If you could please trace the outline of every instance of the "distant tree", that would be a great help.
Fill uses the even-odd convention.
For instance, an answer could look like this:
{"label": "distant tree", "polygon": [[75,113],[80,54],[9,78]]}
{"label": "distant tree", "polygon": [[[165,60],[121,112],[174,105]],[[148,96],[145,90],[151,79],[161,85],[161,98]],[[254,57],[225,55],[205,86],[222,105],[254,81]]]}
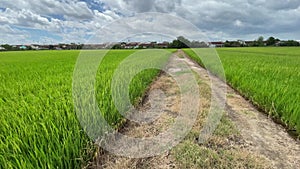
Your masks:
{"label": "distant tree", "polygon": [[182,36],[180,36],[175,40],[173,40],[173,41],[170,45],[171,48],[176,48],[180,49],[181,48],[189,48],[189,47],[191,43],[190,41]]}
{"label": "distant tree", "polygon": [[267,46],[273,46],[277,45],[277,43],[281,41],[280,39],[276,38],[276,39],[273,37],[269,37],[266,42]]}
{"label": "distant tree", "polygon": [[227,41],[229,40],[225,41],[224,46],[227,47],[242,47],[245,45],[243,44],[238,41]]}
{"label": "distant tree", "polygon": [[114,49],[122,49],[122,48],[121,44],[116,44],[111,48]]}
{"label": "distant tree", "polygon": [[270,37],[268,38],[266,44],[267,42],[267,46],[274,46],[276,43],[276,39],[274,37]]}
{"label": "distant tree", "polygon": [[231,47],[231,44],[227,39],[224,44],[225,47]]}
{"label": "distant tree", "polygon": [[265,46],[264,39],[263,35],[262,37],[261,35],[257,40],[254,40],[250,45],[249,43],[250,48],[251,46],[254,47],[260,47]]}
{"label": "distant tree", "polygon": [[300,46],[300,43],[296,41],[292,40],[288,40],[288,41],[281,42],[280,45],[281,46]]}
{"label": "distant tree", "polygon": [[208,43],[196,41],[193,41],[191,42],[189,47],[194,48],[205,48],[210,47],[206,44]]}
{"label": "distant tree", "polygon": [[53,45],[49,45],[49,50],[54,50],[55,48],[55,46]]}
{"label": "distant tree", "polygon": [[264,38],[265,37],[261,36],[257,39],[257,42],[258,46],[264,46]]}
{"label": "distant tree", "polygon": [[28,45],[27,50],[33,50],[33,49],[30,45],[29,47]]}
{"label": "distant tree", "polygon": [[79,44],[78,46],[77,44],[77,49],[81,50],[82,49],[84,45],[83,44]]}
{"label": "distant tree", "polygon": [[176,39],[178,40],[184,44],[183,46],[187,47],[191,45],[191,42],[189,40],[182,36],[180,36]]}
{"label": "distant tree", "polygon": [[13,50],[13,47],[7,44],[3,44],[5,45],[1,45],[2,47],[9,51]]}
{"label": "distant tree", "polygon": [[201,43],[199,44],[201,48],[208,48],[209,46],[206,42],[202,41],[203,42],[199,42]]}

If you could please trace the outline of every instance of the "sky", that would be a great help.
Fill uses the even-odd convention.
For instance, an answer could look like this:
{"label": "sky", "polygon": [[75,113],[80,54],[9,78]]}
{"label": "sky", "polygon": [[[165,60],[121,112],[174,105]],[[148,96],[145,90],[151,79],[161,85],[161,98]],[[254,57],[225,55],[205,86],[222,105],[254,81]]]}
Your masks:
{"label": "sky", "polygon": [[[202,40],[219,41],[243,39],[244,40],[252,40],[256,39],[260,36],[267,38],[271,36],[285,40],[289,39],[300,40],[300,0],[186,0],[174,0],[170,1],[164,0],[29,0],[0,0],[0,44],[30,44],[34,43],[43,44],[68,43],[97,43],[123,41],[157,41],[172,40],[175,36],[186,35],[194,40]],[[197,35],[196,31],[201,32],[201,36]]]}

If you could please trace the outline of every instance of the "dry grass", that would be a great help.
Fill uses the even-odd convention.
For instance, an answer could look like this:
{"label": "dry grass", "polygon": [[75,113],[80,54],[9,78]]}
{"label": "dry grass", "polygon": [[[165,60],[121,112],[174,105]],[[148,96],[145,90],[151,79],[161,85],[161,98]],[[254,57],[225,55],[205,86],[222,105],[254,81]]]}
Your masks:
{"label": "dry grass", "polygon": [[[199,134],[206,120],[210,108],[211,94],[209,79],[205,74],[201,77],[194,72],[196,76],[200,91],[200,110],[195,124],[190,132],[181,143],[168,152],[162,155],[150,158],[138,159],[132,159],[114,156],[106,152],[99,155],[98,163],[94,168],[114,168],[118,169],[131,168],[155,168],[193,168],[197,169],[202,168],[269,168],[265,159],[247,150],[244,142],[239,132],[236,127],[229,118],[226,111],[219,125],[210,139],[205,143],[199,146],[198,142]],[[167,110],[158,120],[148,125],[140,125],[129,122],[128,124],[122,132],[127,135],[135,137],[155,136],[168,128],[174,121],[180,109],[180,100],[178,87],[172,78],[163,73],[151,87],[150,90],[154,90],[159,89],[165,92],[168,101]],[[146,100],[141,109],[149,107]]]}

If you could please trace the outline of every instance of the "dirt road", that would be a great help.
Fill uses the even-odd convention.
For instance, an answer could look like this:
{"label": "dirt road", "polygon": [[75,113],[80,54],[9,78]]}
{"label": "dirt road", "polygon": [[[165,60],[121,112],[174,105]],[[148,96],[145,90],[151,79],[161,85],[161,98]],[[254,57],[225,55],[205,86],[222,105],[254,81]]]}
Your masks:
{"label": "dirt road", "polygon": [[[206,70],[201,67],[189,59],[183,51],[177,51],[171,58],[167,66],[168,70],[180,73],[181,69],[177,64],[184,61],[192,70],[198,74],[198,82],[201,95],[198,117],[194,126],[190,133],[180,144],[171,150],[159,156],[140,159],[132,159],[123,157],[119,157],[101,150],[89,168],[174,168],[289,168],[300,168],[300,146],[298,142],[291,138],[284,128],[276,124],[237,93],[230,87],[226,85],[227,91],[226,108],[224,112],[224,116],[218,128],[212,137],[206,143],[199,145],[197,141],[199,138],[199,133],[207,117],[207,113],[210,107],[211,96],[210,87],[211,80]],[[163,73],[157,79],[150,88],[150,94],[152,90],[160,90],[164,92],[166,105],[161,116],[154,122],[147,124],[139,124],[128,121],[121,131],[124,135],[141,138],[155,136],[163,131],[167,130],[179,114],[181,100],[178,87],[173,78]],[[151,105],[151,100],[158,96],[149,95],[145,100],[143,105],[139,109],[148,109]],[[216,77],[212,77],[215,81],[219,81]]]}

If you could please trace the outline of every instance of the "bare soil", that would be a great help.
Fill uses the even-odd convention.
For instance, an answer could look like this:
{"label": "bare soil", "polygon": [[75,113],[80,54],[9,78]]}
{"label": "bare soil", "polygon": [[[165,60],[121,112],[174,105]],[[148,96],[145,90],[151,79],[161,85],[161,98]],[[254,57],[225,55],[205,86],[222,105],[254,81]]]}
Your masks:
{"label": "bare soil", "polygon": [[[245,99],[234,90],[231,87],[227,86],[227,94],[228,92],[226,110],[230,118],[236,126],[240,132],[242,136],[246,146],[245,148],[249,150],[254,153],[259,154],[266,158],[271,164],[271,168],[295,168],[295,169],[300,167],[300,146],[299,142],[290,136],[283,126],[274,123],[272,119],[262,112],[258,111],[250,102]],[[205,78],[205,70],[189,59],[185,56],[185,61],[192,67],[197,70],[200,75]]]}
{"label": "bare soil", "polygon": [[[199,87],[201,95],[200,109],[196,123],[188,136],[177,146],[173,149],[159,156],[140,159],[135,159],[117,156],[105,151],[100,148],[94,160],[88,168],[108,168],[115,169],[138,168],[159,168],[163,169],[174,168],[289,168],[299,168],[300,164],[300,144],[290,136],[282,126],[276,124],[261,112],[259,111],[230,87],[226,85],[227,91],[226,109],[224,112],[224,117],[214,135],[203,145],[199,145],[197,141],[201,129],[207,117],[207,113],[210,107],[211,95],[211,80],[207,71],[187,57],[183,51],[179,50],[171,58],[167,66],[168,71],[180,72],[180,67],[176,66],[178,62],[186,62],[192,70],[198,74]],[[123,134],[133,137],[142,138],[155,136],[169,128],[179,114],[181,101],[179,88],[173,78],[165,73],[162,73],[150,87],[149,93],[154,90],[160,90],[164,92],[166,105],[163,110],[156,110],[163,112],[159,118],[151,123],[139,124],[131,121],[127,121],[124,127],[119,131]],[[148,95],[139,108],[140,110],[149,109],[152,100],[158,96]],[[215,77],[212,77],[221,84],[224,83]]]}

